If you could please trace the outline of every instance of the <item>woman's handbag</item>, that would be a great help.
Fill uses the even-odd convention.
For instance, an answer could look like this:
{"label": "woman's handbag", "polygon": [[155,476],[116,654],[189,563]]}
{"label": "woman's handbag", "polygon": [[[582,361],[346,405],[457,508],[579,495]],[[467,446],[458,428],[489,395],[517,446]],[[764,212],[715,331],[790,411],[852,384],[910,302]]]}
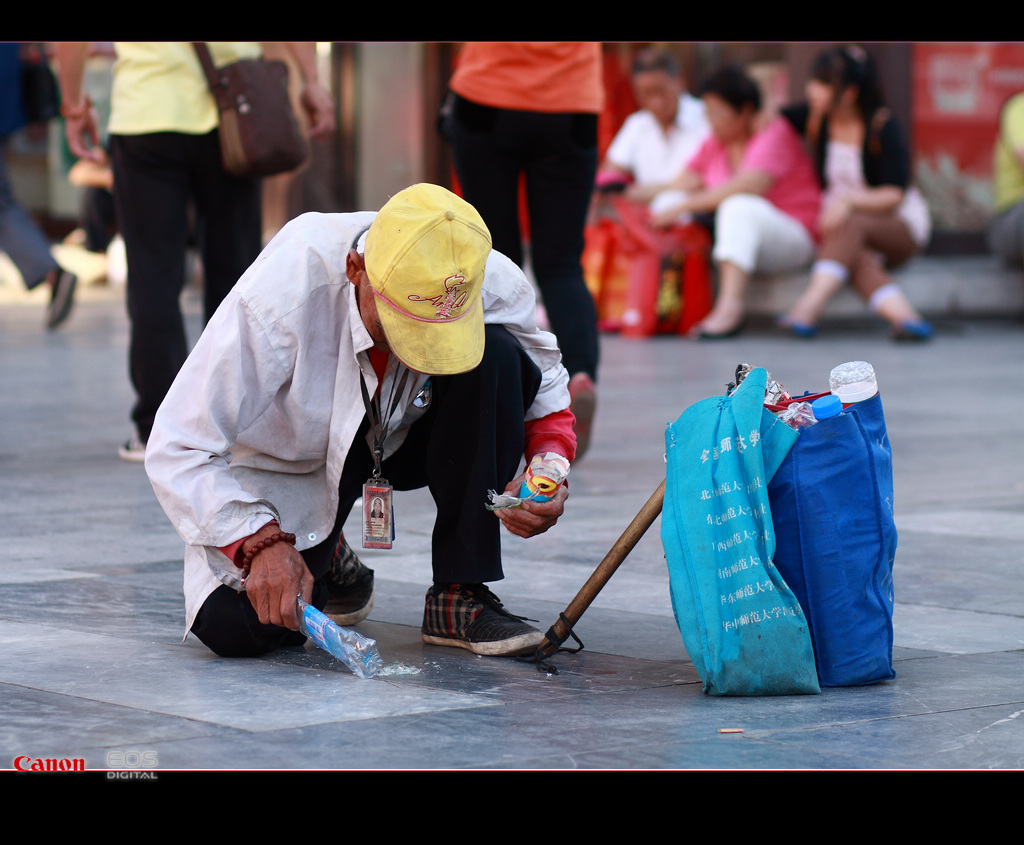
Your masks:
{"label": "woman's handbag", "polygon": [[219,132],[223,163],[226,170],[234,176],[268,176],[297,169],[308,157],[308,146],[296,118],[288,92],[288,68],[283,62],[272,60],[242,60],[217,68],[205,43],[194,43],[211,91],[216,101],[220,119]]}
{"label": "woman's handbag", "polygon": [[893,512],[892,456],[879,394],[847,407],[842,414],[821,420],[804,429],[767,487],[776,534],[775,565],[799,600],[806,615],[814,647],[819,679],[823,687],[862,685],[895,678],[892,661],[894,596],[892,574],[897,541]]}

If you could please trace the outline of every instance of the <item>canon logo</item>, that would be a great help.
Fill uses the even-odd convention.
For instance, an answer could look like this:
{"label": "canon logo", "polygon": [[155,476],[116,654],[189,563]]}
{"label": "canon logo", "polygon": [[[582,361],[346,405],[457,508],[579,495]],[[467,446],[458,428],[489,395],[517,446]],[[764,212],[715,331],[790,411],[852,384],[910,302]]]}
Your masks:
{"label": "canon logo", "polygon": [[62,772],[85,771],[85,760],[80,758],[34,758],[24,755],[14,758],[13,763],[14,770],[28,772]]}

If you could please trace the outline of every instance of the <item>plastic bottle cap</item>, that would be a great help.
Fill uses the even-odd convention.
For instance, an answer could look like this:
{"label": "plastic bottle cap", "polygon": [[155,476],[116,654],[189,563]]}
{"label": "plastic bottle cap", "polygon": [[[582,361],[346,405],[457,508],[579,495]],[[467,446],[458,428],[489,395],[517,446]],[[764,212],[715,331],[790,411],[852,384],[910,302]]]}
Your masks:
{"label": "plastic bottle cap", "polygon": [[811,408],[814,415],[817,420],[821,420],[836,416],[842,412],[843,408],[843,403],[840,397],[836,395],[827,395],[814,400],[811,404]]}

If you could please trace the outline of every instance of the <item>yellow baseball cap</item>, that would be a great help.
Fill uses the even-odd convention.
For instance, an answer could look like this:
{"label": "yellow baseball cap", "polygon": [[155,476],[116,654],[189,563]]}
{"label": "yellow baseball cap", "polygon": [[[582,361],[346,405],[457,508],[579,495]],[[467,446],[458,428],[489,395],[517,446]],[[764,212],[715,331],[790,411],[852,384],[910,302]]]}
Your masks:
{"label": "yellow baseball cap", "polygon": [[434,375],[447,375],[470,371],[480,363],[484,349],[484,326],[481,290],[487,258],[491,250],[491,235],[479,214],[469,203],[439,185],[420,183],[395,194],[380,210],[367,232],[364,253],[366,272],[376,298],[378,314],[391,350],[402,363],[416,371]]}

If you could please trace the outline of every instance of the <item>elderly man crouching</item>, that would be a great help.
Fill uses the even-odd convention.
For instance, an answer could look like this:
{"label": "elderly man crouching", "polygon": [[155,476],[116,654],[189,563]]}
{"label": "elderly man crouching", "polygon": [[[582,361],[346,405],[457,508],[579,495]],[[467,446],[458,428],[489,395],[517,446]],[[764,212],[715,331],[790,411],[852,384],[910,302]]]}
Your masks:
{"label": "elderly man crouching", "polygon": [[367,617],[374,599],[374,577],[345,540],[344,525],[356,501],[363,498],[361,534],[367,547],[388,547],[394,530],[389,491],[428,487],[438,508],[432,536],[433,584],[427,592],[422,632],[426,643],[461,647],[484,655],[509,655],[532,650],[544,636],[505,608],[484,584],[502,579],[499,528],[526,538],[545,532],[561,516],[568,491],[562,483],[551,500],[491,511],[484,506],[489,490],[518,492],[520,460],[553,453],[571,462],[576,451],[566,374],[554,336],[536,328],[534,290],[514,262],[492,250],[488,230],[474,208],[442,187],[419,183],[397,194],[377,213],[305,214],[287,224],[246,272],[211,320],[162,404],[147,448],[146,468],[159,500],[187,545],[185,564],[186,626],[220,656],[251,656],[303,641],[295,608],[297,595],[349,626]]}

